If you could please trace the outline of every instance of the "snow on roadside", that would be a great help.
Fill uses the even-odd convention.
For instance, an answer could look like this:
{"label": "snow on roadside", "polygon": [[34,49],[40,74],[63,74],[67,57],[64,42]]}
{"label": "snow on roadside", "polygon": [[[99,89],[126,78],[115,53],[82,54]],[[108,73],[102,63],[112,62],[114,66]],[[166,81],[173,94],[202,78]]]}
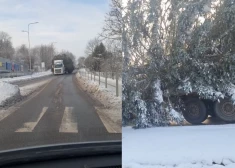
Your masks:
{"label": "snow on roadside", "polygon": [[[116,85],[116,79],[113,79],[107,78],[107,83],[110,85],[115,87]],[[100,76],[102,77],[100,77],[101,82],[105,82],[105,77]],[[118,85],[121,86],[122,84],[122,80],[118,80]],[[97,79],[97,83],[98,81],[98,77],[96,77]]]}
{"label": "snow on roadside", "polygon": [[16,101],[22,96],[26,96],[32,93],[39,88],[51,80],[52,79],[47,79],[49,80],[45,80],[35,83],[31,84],[21,87],[19,87],[16,85],[11,84],[7,82],[0,81],[0,105],[1,107],[5,106],[9,103]]}
{"label": "snow on roadside", "polygon": [[145,165],[134,163],[127,165],[126,168],[146,168],[144,167],[151,168],[233,168],[235,167],[235,163],[232,163],[228,165],[223,165],[215,164],[209,165],[202,163],[186,163],[180,164],[176,166],[176,165],[171,166],[169,165],[152,165],[150,164],[146,166],[147,165]]}
{"label": "snow on roadside", "polygon": [[30,94],[35,91],[35,90],[39,88],[50,81],[52,79],[47,79],[49,80],[45,80],[35,83],[31,84],[21,87],[20,88],[20,92],[21,96],[26,96]]}
{"label": "snow on roadside", "polygon": [[174,109],[171,109],[169,113],[170,116],[173,121],[173,123],[177,123],[180,124],[181,122],[181,125],[184,121],[184,119],[183,115],[178,112]]}
{"label": "snow on roadside", "polygon": [[[108,85],[116,87],[116,79],[108,78],[107,77],[107,81]],[[119,88],[121,88],[122,84],[122,80],[120,78],[118,81]],[[105,77],[101,76],[100,77],[100,81],[104,83],[105,83]],[[87,73],[85,69],[80,69],[79,71],[83,73],[86,72]],[[98,79],[99,79],[98,73],[97,72],[96,79],[97,84],[98,83]]]}
{"label": "snow on roadside", "polygon": [[161,87],[161,83],[160,80],[158,80],[154,83],[154,87],[156,91],[155,91],[154,95],[154,99],[158,101],[160,103],[164,102],[163,101],[163,95],[160,85]]}
{"label": "snow on roadside", "polygon": [[231,99],[235,105],[235,85],[234,84],[230,84],[228,87],[227,91],[228,95],[232,96],[231,97]]}
{"label": "snow on roadside", "polygon": [[145,168],[193,168],[205,167],[216,168],[223,167],[230,168],[235,167],[235,146],[234,140],[235,138],[234,129],[235,131],[235,125],[230,124],[228,125],[217,125],[195,126],[161,127],[135,130],[129,127],[124,127],[122,130],[123,141],[122,139],[122,155],[124,168],[136,168],[140,167]]}
{"label": "snow on roadside", "polygon": [[41,77],[50,75],[52,74],[50,70],[49,70],[45,72],[41,72],[35,73],[31,75],[22,76],[18,77],[10,78],[4,78],[0,79],[0,83],[1,81],[3,82],[7,82],[9,83],[21,81],[29,80]]}
{"label": "snow on roadside", "polygon": [[88,92],[92,97],[100,102],[104,107],[105,108],[100,109],[104,116],[108,117],[115,125],[114,126],[116,130],[116,132],[121,132],[122,116],[122,110],[121,97],[116,97],[115,92],[113,92],[110,90],[109,90],[102,86],[100,86],[95,82],[88,80],[80,75],[81,74],[77,73],[76,76],[84,91]]}
{"label": "snow on roadside", "polygon": [[10,99],[14,98],[14,97],[19,95],[20,91],[18,86],[14,85],[4,82],[1,82],[0,80],[0,106],[3,106],[6,102],[7,101]]}

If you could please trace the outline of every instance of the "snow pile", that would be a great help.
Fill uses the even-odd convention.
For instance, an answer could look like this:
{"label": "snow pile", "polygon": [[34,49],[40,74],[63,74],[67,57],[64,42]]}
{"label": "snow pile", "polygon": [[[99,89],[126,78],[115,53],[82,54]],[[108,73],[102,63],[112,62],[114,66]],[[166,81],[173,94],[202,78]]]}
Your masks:
{"label": "snow pile", "polygon": [[[174,165],[154,165],[150,164],[145,165],[136,163],[131,163],[133,164],[128,164],[128,166],[123,167],[126,168],[146,168],[144,167],[151,168],[233,168],[235,167],[235,163],[227,164],[229,165],[223,165],[214,163],[214,164],[198,163],[186,163],[180,164],[176,166]],[[223,161],[226,162],[226,161],[227,160]]]}
{"label": "snow pile", "polygon": [[235,85],[231,84],[230,85],[227,90],[228,95],[231,96],[231,100],[232,100],[234,104],[235,102]]}
{"label": "snow pile", "polygon": [[182,85],[179,86],[178,89],[181,93],[185,93],[186,95],[192,93],[196,93],[202,98],[216,100],[220,99],[224,99],[225,95],[221,92],[217,91],[211,86],[196,85],[196,84],[192,86],[192,85],[188,78],[187,80],[182,81]]}
{"label": "snow pile", "polygon": [[97,100],[104,106],[99,108],[98,110],[101,112],[113,122],[113,127],[115,127],[117,131],[115,132],[121,132],[122,114],[122,108],[121,97],[116,97],[115,92],[113,92],[110,90],[109,90],[102,86],[100,86],[95,82],[89,80],[79,75],[81,74],[77,73],[76,76],[80,85],[81,85],[82,89],[88,93],[92,98]]}
{"label": "snow pile", "polygon": [[183,124],[184,120],[184,118],[182,114],[178,112],[174,109],[171,109],[169,113],[171,121],[174,123],[175,122],[181,124]]}
{"label": "snow pile", "polygon": [[22,80],[30,80],[34,78],[45,76],[51,74],[47,72],[43,72],[45,73],[38,73],[29,77],[30,76],[18,77],[10,79],[1,79],[0,82],[0,106],[5,106],[9,103],[13,103],[19,99],[20,101],[21,96],[26,96],[32,93],[36,90],[50,81],[52,79],[45,80],[35,83],[31,84],[21,87],[19,87],[16,85],[11,84],[11,83]]}
{"label": "snow pile", "polygon": [[235,125],[222,125],[190,126],[162,127],[143,129],[138,129],[136,130],[129,127],[123,127],[122,132],[123,139],[122,141],[123,149],[122,153],[123,157],[122,163],[125,168],[136,168],[140,167],[145,168],[145,167],[152,168],[196,168],[203,167],[207,168],[231,167],[229,168],[235,167],[235,146],[234,140],[235,136],[234,132]]}
{"label": "snow pile", "polygon": [[154,84],[155,91],[154,98],[156,100],[160,103],[164,102],[163,101],[163,95],[160,85],[161,87],[160,82],[160,80],[157,80]]}
{"label": "snow pile", "polygon": [[186,95],[187,94],[188,94],[192,92],[192,88],[190,80],[189,82],[187,78],[186,80],[183,81],[183,85],[181,85],[177,88],[180,90],[184,91]]}
{"label": "snow pile", "polygon": [[40,72],[32,74],[33,75],[29,75],[18,77],[10,78],[6,78],[0,79],[0,81],[2,81],[10,83],[21,81],[29,80],[42,77],[45,76],[51,75],[52,74],[50,70],[49,70],[45,72]]}
{"label": "snow pile", "polygon": [[[116,79],[107,78],[107,85],[108,85],[107,89],[113,92],[116,92]],[[94,81],[94,77],[92,74],[92,81],[97,84],[99,84],[99,74],[97,73],[96,72],[95,81]],[[101,76],[100,77],[100,86],[101,84],[104,88],[105,86],[105,77]],[[120,90],[119,94],[121,95],[122,94],[121,90],[122,86],[122,81],[120,78],[118,81],[119,92]],[[81,76],[85,77],[84,76],[85,71],[88,75],[88,73],[85,69],[82,69],[78,70],[82,73],[84,74]],[[89,76],[89,81],[90,79],[90,75]],[[89,73],[90,74],[90,71]],[[109,87],[110,86],[112,87]]]}
{"label": "snow pile", "polygon": [[90,93],[94,94],[98,94],[99,99],[103,105],[104,104],[107,107],[111,106],[115,106],[120,105],[121,98],[115,95],[116,93],[109,89],[104,87],[101,85],[97,84],[97,82],[89,80],[79,75],[81,74],[77,73],[76,75],[78,79],[82,79],[83,80],[84,88]]}
{"label": "snow pile", "polygon": [[[134,82],[125,86],[123,92],[123,104],[122,109],[123,117],[122,122],[123,120],[123,126],[132,126],[135,128],[143,128],[159,126],[165,126],[170,125],[173,121],[173,123],[182,124],[184,120],[181,112],[181,108],[179,107],[179,103],[171,102],[170,98],[164,97],[167,93],[162,91],[161,86],[161,81],[158,79],[152,82],[152,86],[148,88],[150,90],[146,90],[146,93],[141,93],[138,87],[136,87]],[[144,84],[140,84],[142,85],[147,86]]]}
{"label": "snow pile", "polygon": [[227,98],[231,98],[231,99],[235,104],[235,85],[230,83],[225,86],[222,92],[218,91],[216,91],[213,87],[209,86],[201,86],[192,88],[191,83],[188,81],[184,81],[184,83],[178,87],[178,90],[180,90],[186,94],[189,94],[194,92],[199,94],[198,95],[202,98],[216,100]]}
{"label": "snow pile", "polygon": [[35,83],[31,84],[21,87],[20,88],[20,93],[22,96],[26,96],[32,93],[39,88],[50,81],[51,80],[45,80]]}
{"label": "snow pile", "polygon": [[18,86],[3,82],[0,81],[0,106],[2,106],[9,100],[16,97],[17,96],[19,96],[19,92],[20,94]]}
{"label": "snow pile", "polygon": [[[115,88],[116,84],[116,79],[107,78],[107,81],[108,85],[114,86]],[[101,82],[105,83],[105,77],[102,77],[101,75],[100,80]],[[123,81],[119,80],[118,83],[118,85],[122,85],[121,81],[122,82]],[[98,79],[98,76],[96,76],[98,82],[99,77]]]}

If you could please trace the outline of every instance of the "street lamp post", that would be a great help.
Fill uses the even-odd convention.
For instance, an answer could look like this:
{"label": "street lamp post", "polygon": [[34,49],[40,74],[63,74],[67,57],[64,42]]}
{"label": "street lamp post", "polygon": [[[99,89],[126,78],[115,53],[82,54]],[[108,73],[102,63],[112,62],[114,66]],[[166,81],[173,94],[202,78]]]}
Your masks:
{"label": "street lamp post", "polygon": [[51,45],[52,49],[54,45],[52,45],[58,43],[56,42],[52,42]]}
{"label": "street lamp post", "polygon": [[[52,45],[58,43],[56,42],[52,42],[51,44],[52,50],[54,47],[54,45]],[[56,50],[54,53],[56,54]],[[52,52],[52,51],[51,50],[51,52]]]}
{"label": "street lamp post", "polygon": [[53,56],[53,48],[54,50],[53,44],[58,43],[56,42],[52,42],[51,45],[51,60]]}
{"label": "street lamp post", "polygon": [[29,48],[28,55],[29,53],[30,65],[30,73],[32,68],[31,65],[31,61],[30,48],[30,43],[29,30],[29,26],[32,24],[36,24],[40,22],[32,22],[34,23],[29,23],[28,26],[28,31],[23,31],[25,30],[21,31],[24,32],[28,33],[28,38]]}

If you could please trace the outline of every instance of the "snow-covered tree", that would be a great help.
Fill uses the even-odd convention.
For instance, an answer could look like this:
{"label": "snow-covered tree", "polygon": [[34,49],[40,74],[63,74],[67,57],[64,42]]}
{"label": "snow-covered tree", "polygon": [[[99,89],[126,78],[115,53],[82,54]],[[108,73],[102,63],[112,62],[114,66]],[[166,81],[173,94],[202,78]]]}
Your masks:
{"label": "snow-covered tree", "polygon": [[105,19],[105,23],[103,27],[102,33],[100,35],[101,39],[107,39],[116,41],[121,41],[122,31],[122,0],[110,0],[110,9],[108,13],[106,15]]}
{"label": "snow-covered tree", "polygon": [[15,51],[12,44],[12,40],[9,34],[5,32],[1,31],[0,32],[0,57],[6,58],[8,59],[12,59],[13,57],[13,55]]}
{"label": "snow-covered tree", "polygon": [[179,96],[195,92],[202,98],[211,99],[216,100],[230,94],[231,96],[230,88],[235,82],[234,66],[235,20],[235,4],[234,0],[186,0],[182,1],[168,0],[127,0],[122,17],[123,19],[123,48],[124,62],[123,66],[124,70],[123,79],[123,125],[128,124],[132,120],[136,127],[145,127],[166,125],[173,121],[181,122],[180,112],[184,105]]}

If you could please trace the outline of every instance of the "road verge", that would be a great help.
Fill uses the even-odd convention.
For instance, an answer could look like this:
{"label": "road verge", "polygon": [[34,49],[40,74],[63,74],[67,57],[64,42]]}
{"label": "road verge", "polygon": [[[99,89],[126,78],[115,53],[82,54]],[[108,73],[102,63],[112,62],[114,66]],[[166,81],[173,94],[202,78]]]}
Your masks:
{"label": "road verge", "polygon": [[31,84],[26,85],[21,87],[5,82],[0,82],[0,108],[7,108],[19,102],[33,94],[39,90],[45,85],[51,81],[51,79],[46,79],[48,80],[43,80],[39,82]]}
{"label": "road verge", "polygon": [[13,85],[5,82],[0,82],[0,107],[4,107],[5,106],[11,102],[15,100],[20,98],[21,97],[20,92],[20,90],[18,86],[17,85]]}
{"label": "road verge", "polygon": [[97,113],[107,129],[109,133],[121,133],[122,117],[121,109],[122,109],[121,97],[117,97],[114,95],[116,94],[111,91],[104,88],[93,82],[88,80],[85,78],[81,76],[79,72],[76,73],[76,78],[79,85],[81,89],[87,93],[93,100],[98,101],[100,105],[96,105],[95,108]]}

